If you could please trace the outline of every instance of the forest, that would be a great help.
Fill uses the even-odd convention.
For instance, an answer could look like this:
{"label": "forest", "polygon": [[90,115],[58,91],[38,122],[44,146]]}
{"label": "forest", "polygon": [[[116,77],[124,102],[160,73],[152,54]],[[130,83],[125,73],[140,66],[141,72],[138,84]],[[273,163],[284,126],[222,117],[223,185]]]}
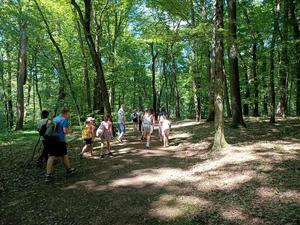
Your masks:
{"label": "forest", "polygon": [[[0,0],[0,225],[17,224],[154,224],[279,224],[300,224],[300,162],[300,2],[295,0],[69,0]],[[66,137],[70,162],[78,170],[74,176],[63,178],[63,166],[54,161],[55,173],[54,182],[48,185],[43,182],[47,164],[37,166],[34,162],[43,147],[37,129],[43,109],[49,111],[51,119],[61,113],[61,109],[67,107],[70,112],[69,122],[71,131]],[[88,117],[93,118],[97,128],[106,115],[111,115],[113,123],[119,123],[118,111],[122,104],[126,105],[124,115],[126,130],[123,143],[115,136],[111,142],[113,157],[100,158],[103,148],[96,136],[94,144],[95,156],[78,157],[82,147],[82,130]],[[138,108],[143,111],[151,108],[154,112],[154,121],[150,148],[145,148],[145,144],[131,119],[133,111]],[[166,149],[160,141],[160,121],[158,117],[163,108],[170,119],[170,145]]]}

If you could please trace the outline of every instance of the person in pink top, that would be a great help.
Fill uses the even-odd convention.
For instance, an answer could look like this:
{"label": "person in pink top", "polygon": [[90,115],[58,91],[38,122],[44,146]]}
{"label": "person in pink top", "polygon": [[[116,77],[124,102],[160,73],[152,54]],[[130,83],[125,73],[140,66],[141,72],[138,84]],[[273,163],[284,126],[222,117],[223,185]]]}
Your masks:
{"label": "person in pink top", "polygon": [[112,119],[110,115],[106,115],[104,119],[99,127],[97,131],[97,136],[99,136],[103,145],[104,145],[106,141],[107,148],[107,152],[103,152],[101,156],[103,158],[106,154],[112,156],[114,155],[111,152],[111,146],[110,141],[111,141],[113,136],[112,127]]}

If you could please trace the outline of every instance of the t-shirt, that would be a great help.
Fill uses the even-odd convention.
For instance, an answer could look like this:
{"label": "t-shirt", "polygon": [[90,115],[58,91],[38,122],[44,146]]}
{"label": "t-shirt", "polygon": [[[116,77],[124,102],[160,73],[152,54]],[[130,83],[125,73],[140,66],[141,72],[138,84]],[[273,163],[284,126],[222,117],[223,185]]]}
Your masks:
{"label": "t-shirt", "polygon": [[66,142],[64,130],[63,132],[63,128],[67,128],[69,127],[69,123],[68,119],[65,118],[60,115],[59,115],[55,117],[53,121],[56,122],[58,122],[57,127],[58,125],[57,130],[59,135],[59,139],[58,141],[62,142]]}
{"label": "t-shirt", "polygon": [[123,109],[124,108],[120,108],[118,112],[118,123],[124,123],[124,115],[125,113]]}
{"label": "t-shirt", "polygon": [[[43,125],[46,124],[47,120],[49,122],[51,121],[47,118],[43,118],[45,119],[41,119],[38,123],[37,126],[37,130],[40,130]],[[42,136],[40,136],[41,138],[41,140],[45,140],[46,139]]]}
{"label": "t-shirt", "polygon": [[105,129],[104,130],[105,133],[111,133],[112,128],[112,124],[111,121],[103,121],[102,123]]}
{"label": "t-shirt", "polygon": [[170,120],[166,119],[165,118],[162,122],[162,130],[166,130],[170,129],[171,124]]}

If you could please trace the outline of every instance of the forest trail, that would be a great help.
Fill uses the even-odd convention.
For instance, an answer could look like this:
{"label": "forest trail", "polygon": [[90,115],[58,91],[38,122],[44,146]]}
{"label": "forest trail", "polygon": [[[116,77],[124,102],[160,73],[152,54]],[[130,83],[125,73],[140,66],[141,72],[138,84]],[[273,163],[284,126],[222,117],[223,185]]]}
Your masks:
{"label": "forest trail", "polygon": [[[265,121],[247,121],[248,129],[226,129],[226,136],[231,148],[213,153],[209,148],[213,137],[213,124],[203,122],[197,123],[187,120],[174,123],[171,132],[170,147],[164,148],[159,141],[157,130],[154,131],[151,149],[146,149],[138,134],[131,131],[127,132],[124,144],[113,143],[112,151],[116,156],[102,159],[94,158],[79,159],[81,143],[79,139],[70,143],[69,150],[72,165],[78,169],[78,173],[66,179],[60,162],[55,165],[55,179],[53,183],[45,184],[41,169],[34,166],[24,171],[19,160],[24,160],[24,149],[28,148],[27,157],[31,152],[32,145],[24,144],[18,161],[3,164],[7,173],[3,175],[5,183],[2,207],[1,218],[5,218],[0,224],[88,224],[121,225],[166,224],[173,225],[192,224],[297,224],[299,220],[300,189],[299,178],[300,127],[297,119],[281,121],[273,127]],[[13,146],[13,151],[18,152],[17,146]]]}

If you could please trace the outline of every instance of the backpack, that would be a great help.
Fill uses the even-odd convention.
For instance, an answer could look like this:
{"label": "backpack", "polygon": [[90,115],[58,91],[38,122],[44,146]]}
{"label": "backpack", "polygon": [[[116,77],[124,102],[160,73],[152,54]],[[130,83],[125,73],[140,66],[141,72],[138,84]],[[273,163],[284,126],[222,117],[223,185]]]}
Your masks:
{"label": "backpack", "polygon": [[96,136],[101,137],[103,135],[105,128],[104,124],[103,123],[102,121],[99,127],[96,132]]}
{"label": "backpack", "polygon": [[57,141],[59,140],[58,125],[60,121],[57,122],[51,121],[48,125],[44,135],[44,138],[49,141]]}
{"label": "backpack", "polygon": [[137,122],[138,120],[138,115],[135,111],[132,115],[132,118],[133,122]]}
{"label": "backpack", "polygon": [[47,119],[45,123],[46,124],[43,124],[40,128],[38,132],[39,132],[39,135],[44,137],[45,135],[45,133],[47,129],[48,119]]}
{"label": "backpack", "polygon": [[88,126],[84,126],[82,130],[82,138],[84,139],[88,139],[93,138],[91,136],[90,127]]}

